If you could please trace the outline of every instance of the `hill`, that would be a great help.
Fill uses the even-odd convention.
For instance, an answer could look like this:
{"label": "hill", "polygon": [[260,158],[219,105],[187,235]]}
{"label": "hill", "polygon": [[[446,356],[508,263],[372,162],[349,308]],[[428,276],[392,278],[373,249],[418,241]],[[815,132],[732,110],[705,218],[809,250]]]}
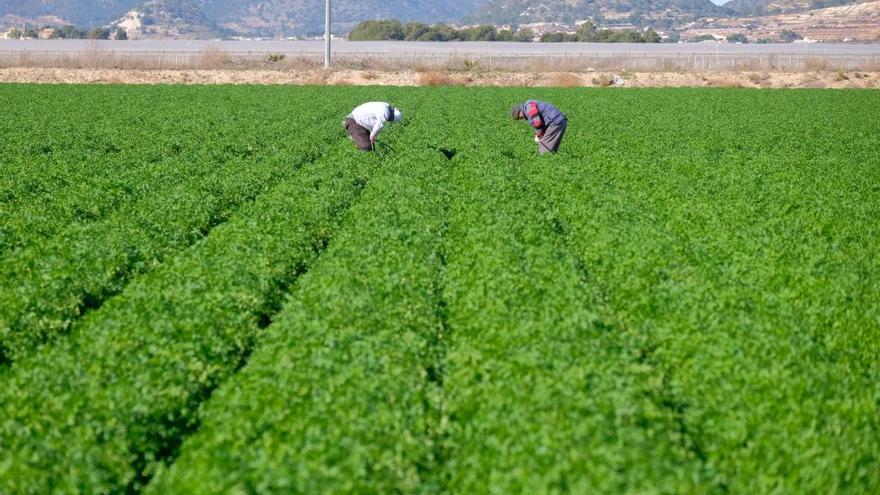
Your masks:
{"label": "hill", "polygon": [[865,0],[732,0],[723,6],[738,15],[751,16],[758,16],[773,15],[804,12],[838,6],[854,4]]}
{"label": "hill", "polygon": [[[323,31],[324,15],[324,0],[149,0],[26,0],[0,0],[0,17],[30,20],[37,25],[40,19],[49,16],[79,26],[106,25],[137,17],[150,24],[157,33],[183,31],[193,34],[221,33],[229,35],[275,37],[316,34]],[[345,33],[362,20],[389,18],[395,18],[405,21],[442,22],[458,20],[487,4],[490,0],[334,0],[334,29]]]}
{"label": "hill", "polygon": [[649,22],[654,25],[694,19],[705,16],[715,16],[727,13],[727,9],[715,5],[708,0],[493,0],[469,18],[475,22],[522,24],[540,22],[557,22],[567,24],[572,24],[581,20],[592,19],[600,23],[630,23],[639,25]]}
{"label": "hill", "polygon": [[[271,37],[282,35],[309,35],[323,32],[324,14],[324,0],[203,0],[203,8],[206,16],[227,30],[241,34]],[[336,0],[333,7],[334,30],[346,33],[363,20],[395,18],[403,21],[441,22],[461,19],[489,1],[487,0]]]}
{"label": "hill", "polygon": [[149,0],[110,24],[113,31],[120,26],[127,31],[130,38],[165,38],[188,39],[203,39],[220,37],[224,34],[233,34],[224,31],[214,22],[208,19],[197,0]]}
{"label": "hill", "polygon": [[785,30],[800,37],[827,42],[853,41],[858,42],[873,42],[880,41],[880,0],[875,0],[847,5],[812,10],[771,15],[720,18],[694,24],[681,31],[681,37],[688,38],[702,35],[725,36],[740,34],[746,36],[751,41],[769,40],[778,41]]}
{"label": "hill", "polygon": [[142,4],[145,0],[0,0],[0,16],[14,16],[33,19],[48,16],[58,17],[68,23],[80,26],[90,26],[101,25],[121,16],[126,12]]}

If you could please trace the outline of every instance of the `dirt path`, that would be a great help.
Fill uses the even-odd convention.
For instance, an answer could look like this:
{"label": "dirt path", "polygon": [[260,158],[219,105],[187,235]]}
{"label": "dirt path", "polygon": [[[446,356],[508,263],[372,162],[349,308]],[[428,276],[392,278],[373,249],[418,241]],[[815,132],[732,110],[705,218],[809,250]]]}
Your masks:
{"label": "dirt path", "polygon": [[561,72],[528,74],[505,72],[449,72],[445,71],[423,72],[414,71],[314,70],[275,71],[271,70],[158,70],[90,69],[1,68],[0,83],[15,83],[138,84],[198,84],[349,85],[427,86],[445,85],[558,87],[599,86],[650,87],[736,87],[759,88],[880,88],[880,72],[716,72],[694,73],[669,72],[619,73],[615,84],[615,74],[603,72]]}

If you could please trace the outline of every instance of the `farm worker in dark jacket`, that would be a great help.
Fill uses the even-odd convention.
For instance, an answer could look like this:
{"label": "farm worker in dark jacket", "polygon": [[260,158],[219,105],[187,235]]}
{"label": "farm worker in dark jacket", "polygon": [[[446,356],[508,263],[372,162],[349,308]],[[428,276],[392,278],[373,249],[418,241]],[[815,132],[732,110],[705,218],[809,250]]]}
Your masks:
{"label": "farm worker in dark jacket", "polygon": [[538,145],[539,154],[553,153],[557,152],[566,131],[568,122],[566,117],[561,111],[551,104],[534,100],[529,100],[523,104],[514,106],[511,111],[514,120],[527,119],[535,131],[535,141]]}
{"label": "farm worker in dark jacket", "polygon": [[374,150],[377,136],[382,132],[386,123],[402,121],[403,113],[386,102],[370,102],[357,107],[347,117],[343,124],[351,140],[363,151],[370,151]]}

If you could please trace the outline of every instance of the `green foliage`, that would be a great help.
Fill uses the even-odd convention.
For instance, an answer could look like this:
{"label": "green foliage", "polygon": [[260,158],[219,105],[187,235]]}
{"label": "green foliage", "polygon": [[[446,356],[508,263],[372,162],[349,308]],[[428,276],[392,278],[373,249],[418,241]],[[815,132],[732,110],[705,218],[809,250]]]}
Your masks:
{"label": "green foliage", "polygon": [[689,42],[715,41],[715,37],[713,35],[709,34],[703,34],[698,36],[688,39]]}
{"label": "green foliage", "polygon": [[[836,493],[873,494],[880,491],[880,388],[880,188],[880,121],[873,117],[880,100],[876,92],[443,88],[51,88],[11,85],[0,90],[18,114],[43,100],[60,109],[129,103],[146,109],[142,122],[105,120],[87,134],[88,113],[80,108],[15,132],[16,122],[0,119],[0,153],[11,174],[0,176],[0,204],[14,217],[50,195],[99,193],[122,163],[133,170],[121,183],[148,181],[150,192],[118,194],[96,219],[77,220],[4,253],[3,280],[26,281],[33,271],[62,288],[104,280],[105,293],[73,313],[51,309],[67,295],[35,297],[15,335],[41,330],[34,321],[67,321],[57,336],[16,343],[15,360],[0,372],[0,493]],[[339,121],[356,103],[392,96],[408,117],[383,133],[378,154],[357,153],[338,130]],[[558,155],[538,157],[527,126],[504,117],[511,104],[531,98],[551,100],[569,116],[570,128]],[[114,262],[134,245],[148,262],[117,279]],[[140,155],[157,156],[155,178],[135,159]],[[80,231],[76,257],[66,253],[63,240]],[[129,161],[110,160],[103,143],[113,143]],[[66,256],[84,262],[45,271]],[[46,174],[18,188],[39,164]],[[77,189],[91,165],[99,178]],[[463,107],[480,131],[454,113]]]}
{"label": "green foliage", "polygon": [[[360,23],[349,35],[349,39],[353,41],[379,40],[434,41],[511,41],[530,42],[534,40],[535,34],[530,28],[524,28],[516,31],[506,30],[499,31],[493,26],[487,25],[458,29],[442,24],[431,26],[421,23],[409,23],[404,25],[396,20],[373,20]],[[579,27],[577,33],[544,33],[540,38],[541,42],[614,42],[657,43],[661,41],[659,35],[651,29],[642,32],[635,30],[616,30],[606,29],[598,30],[592,22],[588,21]]]}
{"label": "green foliage", "polygon": [[788,30],[781,30],[779,37],[780,42],[789,43],[803,39],[803,36],[798,33],[794,31]]}
{"label": "green foliage", "polygon": [[401,40],[405,39],[404,29],[399,20],[371,20],[364,21],[357,25],[348,35],[348,39],[352,41],[393,40]]}
{"label": "green foliage", "polygon": [[546,33],[541,36],[541,42],[582,42],[605,43],[657,43],[661,42],[660,36],[652,29],[648,29],[643,32],[635,30],[621,30],[603,29],[599,30],[592,21],[586,21],[578,27],[575,33]]}
{"label": "green foliage", "polygon": [[116,30],[114,37],[114,39],[119,40],[128,40],[128,36],[127,32],[124,28],[120,27]]}
{"label": "green foliage", "polygon": [[574,34],[559,32],[555,32],[551,33],[545,33],[541,35],[540,40],[542,42],[547,43],[570,42],[574,42],[578,41],[578,36]]}
{"label": "green foliage", "polygon": [[[311,113],[312,118],[296,118],[293,108],[269,110],[260,105],[240,112],[261,123],[252,125],[250,134],[238,132],[230,122],[215,128],[204,125],[212,120],[223,121],[226,113],[204,101],[181,108],[179,99],[191,91],[164,93],[165,101],[151,99],[149,104],[167,111],[151,124],[168,133],[163,137],[147,136],[147,122],[142,123],[143,140],[125,141],[134,137],[112,124],[115,115],[105,120],[114,151],[109,154],[99,141],[80,143],[79,149],[65,147],[62,157],[84,152],[104,154],[105,164],[83,163],[82,173],[85,177],[105,168],[105,177],[89,181],[57,203],[60,214],[46,218],[43,203],[24,202],[25,209],[15,209],[16,202],[10,203],[10,222],[1,231],[9,249],[19,248],[0,261],[0,302],[0,350],[7,360],[65,331],[83,314],[123,289],[133,277],[148,271],[178,249],[193,244],[231,216],[236,209],[295,172],[297,167],[310,161],[329,138],[315,119],[321,116],[325,124],[337,120],[326,112]],[[202,121],[170,119],[179,112],[200,114]],[[24,174],[38,169],[26,150]],[[72,167],[74,176],[59,170],[66,182],[79,178],[80,167]],[[115,96],[135,105],[127,90],[120,90]],[[90,106],[71,111],[72,115],[95,112],[97,108]],[[314,111],[315,104],[303,100],[297,105]],[[298,133],[300,141],[286,139],[289,132]],[[286,130],[278,127],[279,122],[287,122]],[[293,159],[279,160],[278,153]],[[58,97],[53,90],[46,95]],[[41,185],[51,189],[53,183]]]}
{"label": "green foliage", "polygon": [[100,27],[96,27],[91,29],[86,32],[85,38],[95,40],[109,40],[111,33],[109,28]]}
{"label": "green foliage", "polygon": [[[450,197],[447,191],[450,165],[441,153],[416,144],[417,134],[400,143],[413,149],[383,164],[382,175],[373,179],[336,238],[318,263],[301,279],[290,300],[261,341],[247,366],[217,393],[204,412],[200,431],[182,448],[183,454],[169,470],[160,471],[147,493],[222,493],[235,486],[245,492],[346,493],[423,493],[441,489],[432,468],[439,465],[437,440],[440,413],[429,405],[439,397],[438,375],[446,331],[442,303],[443,264],[442,253]],[[411,125],[431,126],[431,116],[421,113]],[[233,465],[252,465],[248,470],[228,469]],[[231,432],[227,425],[242,425]]]}
{"label": "green foliage", "polygon": [[53,37],[61,39],[84,39],[86,36],[86,31],[77,29],[75,26],[70,25],[66,25],[59,28],[55,28],[53,35]]}
{"label": "green foliage", "polygon": [[662,42],[660,35],[653,29],[650,28],[645,30],[642,34],[642,42],[649,43],[658,43]]}
{"label": "green foliage", "polygon": [[[46,493],[52,487],[66,491],[85,486],[88,492],[120,492],[127,486],[135,487],[175,445],[176,439],[194,427],[198,403],[240,364],[266,318],[281,301],[284,289],[320,255],[347,206],[355,199],[375,162],[346,162],[342,157],[353,153],[346,146],[265,195],[194,249],[168,261],[160,270],[130,285],[125,292],[79,323],[69,338],[41,353],[17,361],[0,390],[4,418],[40,417],[51,429],[37,431],[24,428],[16,421],[7,421],[0,427],[4,448],[0,489],[10,493]],[[73,410],[82,415],[72,423],[66,419]],[[29,387],[37,379],[41,387]],[[37,455],[27,453],[36,447]]]}
{"label": "green foliage", "polygon": [[430,26],[426,24],[415,22],[404,25],[398,20],[373,20],[360,22],[348,36],[349,40],[356,41],[404,40],[409,41],[513,41],[513,33],[508,32],[501,36],[496,28],[490,25],[483,25],[470,28],[456,29],[450,26],[441,24]]}
{"label": "green foliage", "polygon": [[[533,169],[538,194],[548,198],[566,242],[606,301],[604,313],[618,322],[615,327],[639,339],[645,362],[656,369],[651,375],[663,378],[662,398],[676,416],[690,450],[712,468],[713,484],[730,492],[869,493],[877,489],[880,476],[867,467],[878,454],[877,387],[880,327],[877,323],[879,286],[872,280],[880,265],[865,255],[878,245],[877,225],[869,222],[878,207],[875,180],[877,122],[854,124],[851,113],[872,99],[868,94],[782,93],[760,98],[747,92],[731,92],[726,103],[710,102],[710,96],[694,91],[679,92],[622,95],[619,100],[577,111],[577,99],[567,98],[559,103],[573,108],[568,117],[594,131],[596,137],[577,142],[572,157],[590,155],[590,161],[559,159],[558,176],[549,181],[545,170]],[[691,116],[673,131],[668,126],[666,104]],[[595,115],[626,115],[628,105],[637,107],[644,119],[598,120]],[[734,101],[764,101],[762,110],[733,107]],[[815,141],[794,138],[796,123]],[[853,131],[867,138],[849,142]]]}
{"label": "green foliage", "polygon": [[703,469],[678,444],[671,414],[657,407],[652,398],[658,385],[648,378],[652,370],[633,361],[634,346],[625,335],[608,328],[614,322],[603,320],[596,308],[600,295],[594,292],[560,238],[545,198],[529,189],[527,170],[540,167],[552,182],[554,163],[541,164],[513,146],[498,143],[514,143],[524,130],[505,121],[488,126],[500,141],[479,143],[473,152],[464,156],[452,180],[454,195],[447,246],[447,282],[444,295],[448,309],[449,336],[444,364],[443,413],[450,419],[441,437],[445,464],[440,474],[450,493],[475,493],[490,485],[498,493],[543,493],[555,491],[575,493],[635,493],[645,486],[644,476],[650,476],[652,487],[671,486],[682,492],[696,491]]}
{"label": "green foliage", "polygon": [[35,28],[31,27],[25,27],[24,29],[12,28],[7,33],[7,39],[35,39],[39,38],[39,32]]}
{"label": "green foliage", "polygon": [[533,30],[529,28],[520,28],[515,31],[514,37],[514,41],[525,42],[532,42],[536,36]]}

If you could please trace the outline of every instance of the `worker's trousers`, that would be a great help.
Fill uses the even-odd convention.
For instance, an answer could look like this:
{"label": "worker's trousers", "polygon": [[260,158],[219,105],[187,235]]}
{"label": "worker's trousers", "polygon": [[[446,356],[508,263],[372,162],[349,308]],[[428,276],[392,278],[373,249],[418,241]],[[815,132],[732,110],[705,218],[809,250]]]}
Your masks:
{"label": "worker's trousers", "polygon": [[551,124],[546,130],[538,145],[539,152],[540,154],[553,153],[557,152],[560,146],[568,125],[567,119],[558,124]]}
{"label": "worker's trousers", "polygon": [[345,127],[351,140],[356,144],[358,148],[364,151],[372,151],[373,147],[370,138],[370,131],[357,123],[354,119],[348,118],[345,122]]}

